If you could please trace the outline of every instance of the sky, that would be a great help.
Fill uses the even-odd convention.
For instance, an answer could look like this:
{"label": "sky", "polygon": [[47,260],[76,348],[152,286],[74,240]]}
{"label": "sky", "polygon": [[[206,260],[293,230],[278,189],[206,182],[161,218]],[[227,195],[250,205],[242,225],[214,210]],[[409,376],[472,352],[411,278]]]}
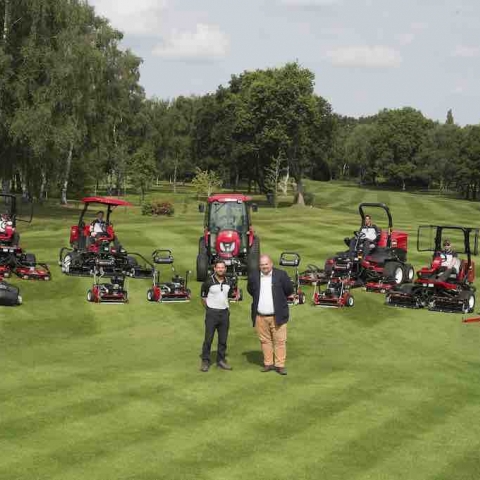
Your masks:
{"label": "sky", "polygon": [[149,97],[171,99],[180,95],[203,94],[215,91],[219,85],[227,85],[231,76],[248,70],[282,66],[295,60],[315,73],[315,92],[329,101],[336,113],[358,117],[374,114],[384,108],[414,107],[430,118],[444,122],[448,110],[452,109],[455,122],[461,125],[480,124],[480,0],[88,0],[98,14],[108,18],[113,26],[124,33],[123,45],[142,58],[141,81]]}

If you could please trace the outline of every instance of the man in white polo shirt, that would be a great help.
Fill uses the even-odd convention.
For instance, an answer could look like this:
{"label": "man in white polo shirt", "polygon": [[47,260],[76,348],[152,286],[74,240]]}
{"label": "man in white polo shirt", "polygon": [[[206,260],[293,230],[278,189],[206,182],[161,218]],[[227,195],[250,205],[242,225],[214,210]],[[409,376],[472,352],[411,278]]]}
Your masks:
{"label": "man in white polo shirt", "polygon": [[252,298],[252,320],[261,344],[264,360],[264,366],[261,371],[268,372],[273,370],[282,375],[286,375],[287,371],[285,367],[286,355],[287,325],[289,317],[288,297],[294,292],[293,284],[287,273],[273,267],[272,258],[263,254],[260,258],[260,271],[255,272],[249,276],[247,288]]}
{"label": "man in white polo shirt", "polygon": [[226,354],[229,325],[229,305],[228,296],[231,286],[226,275],[226,266],[224,261],[217,261],[214,266],[214,273],[202,284],[201,291],[202,300],[206,309],[205,324],[205,336],[203,344],[201,356],[202,360],[200,370],[203,372],[208,372],[210,365],[210,356],[211,346],[216,330],[218,339],[217,358],[217,366],[224,370],[232,370],[231,366],[226,362]]}

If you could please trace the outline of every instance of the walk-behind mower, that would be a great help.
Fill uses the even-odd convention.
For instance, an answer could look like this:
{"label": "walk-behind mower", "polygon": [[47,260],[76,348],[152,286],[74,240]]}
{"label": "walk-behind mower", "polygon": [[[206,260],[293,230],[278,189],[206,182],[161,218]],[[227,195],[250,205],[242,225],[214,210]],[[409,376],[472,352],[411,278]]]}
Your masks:
{"label": "walk-behind mower", "polygon": [[[334,272],[338,270],[349,272],[343,282],[348,282],[349,287],[352,288],[364,286],[367,291],[382,293],[389,290],[395,286],[413,280],[414,276],[413,267],[407,263],[407,255],[408,233],[393,230],[393,222],[391,213],[388,207],[382,203],[361,203],[359,207],[361,222],[360,230],[355,232],[353,252],[347,251],[340,252],[326,260],[324,270],[319,270],[315,265],[310,265],[308,270],[300,274],[301,283],[306,284],[310,283],[323,284],[327,283]],[[382,209],[388,218],[388,228],[382,231],[380,237],[373,250],[364,256],[362,247],[365,236],[361,229],[365,226],[366,209],[374,209],[372,208]],[[350,244],[350,239],[345,239],[346,243]]]}
{"label": "walk-behind mower", "polygon": [[325,288],[323,291],[320,287],[321,282],[314,282],[315,288],[313,296],[313,302],[314,306],[339,308],[345,306],[350,307],[354,307],[354,297],[350,294],[350,290],[354,284],[351,277],[353,259],[348,259],[344,262],[337,261],[333,264],[328,281]]}
{"label": "walk-behind mower", "polygon": [[105,274],[104,270],[98,265],[94,270],[94,282],[92,288],[87,291],[87,302],[97,303],[120,304],[128,303],[128,294],[125,283],[126,281],[126,276],[124,272],[118,271],[113,273],[110,278],[110,282],[102,280]]}
{"label": "walk-behind mower", "polygon": [[17,211],[17,200],[14,195],[6,194],[0,194],[0,276],[7,278],[13,273],[19,277],[26,280],[42,280],[47,281],[51,279],[51,274],[48,266],[43,263],[37,263],[35,255],[24,251],[19,244],[20,237],[17,231],[17,222],[24,222],[31,223],[33,216],[33,211],[31,202],[29,206],[30,211],[27,219],[20,218]]}
{"label": "walk-behind mower", "polygon": [[280,257],[279,264],[280,266],[293,269],[293,275],[289,275],[294,286],[294,293],[288,297],[287,301],[289,305],[300,305],[305,303],[305,293],[302,291],[299,278],[299,272],[298,268],[301,262],[301,258],[299,254],[295,252],[283,252]]}
{"label": "walk-behind mower", "polygon": [[[426,308],[433,311],[471,313],[475,306],[475,288],[473,284],[475,277],[475,266],[470,256],[478,254],[478,243],[479,229],[459,226],[437,225],[419,226],[417,241],[417,250],[421,252],[426,251],[434,252],[430,266],[423,268],[417,272],[417,279],[412,283],[401,285],[386,293],[386,304],[392,306],[414,308]],[[457,254],[466,254],[467,259],[456,259],[456,266],[453,271],[446,271],[445,265],[450,254],[441,249],[445,241],[452,245]]]}
{"label": "walk-behind mower", "polygon": [[206,204],[199,205],[199,211],[205,213],[204,228],[204,234],[199,240],[199,250],[196,263],[197,281],[204,281],[212,271],[214,262],[219,259],[225,261],[229,277],[245,276],[251,271],[258,270],[260,251],[260,240],[254,233],[251,221],[251,211],[256,211],[257,207],[250,197],[239,194],[216,194],[208,198]]}
{"label": "walk-behind mower", "polygon": [[[154,266],[139,253],[127,252],[121,245],[114,231],[110,218],[113,210],[119,206],[133,206],[128,201],[106,197],[87,197],[82,200],[84,205],[77,224],[70,229],[70,247],[64,247],[60,250],[58,263],[64,274],[76,276],[89,276],[93,275],[97,266],[102,268],[106,275],[111,275],[120,271],[133,278],[151,278],[154,271]],[[89,207],[93,205],[99,205],[106,209],[106,218],[101,223],[103,230],[97,233],[92,231],[95,221],[87,216],[92,213]]]}
{"label": "walk-behind mower", "polygon": [[173,266],[174,260],[171,250],[157,250],[152,253],[153,262],[158,265],[172,265],[173,276],[169,282],[159,282],[160,273],[156,268],[153,275],[153,285],[147,292],[147,301],[164,303],[180,302],[188,302],[191,298],[191,292],[188,286],[188,278],[191,272],[187,270],[185,277],[177,275]]}

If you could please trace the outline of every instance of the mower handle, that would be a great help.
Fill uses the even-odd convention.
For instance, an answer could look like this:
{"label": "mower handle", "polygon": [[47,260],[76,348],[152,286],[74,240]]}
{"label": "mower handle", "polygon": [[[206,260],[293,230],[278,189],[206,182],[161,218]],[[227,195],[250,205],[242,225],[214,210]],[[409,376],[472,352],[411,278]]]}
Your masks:
{"label": "mower handle", "polygon": [[292,267],[297,267],[300,265],[301,259],[300,255],[296,252],[291,252],[287,251],[281,253],[279,263],[281,266]]}
{"label": "mower handle", "polygon": [[171,249],[156,249],[152,254],[152,256],[154,263],[159,264],[173,264],[174,260]]}

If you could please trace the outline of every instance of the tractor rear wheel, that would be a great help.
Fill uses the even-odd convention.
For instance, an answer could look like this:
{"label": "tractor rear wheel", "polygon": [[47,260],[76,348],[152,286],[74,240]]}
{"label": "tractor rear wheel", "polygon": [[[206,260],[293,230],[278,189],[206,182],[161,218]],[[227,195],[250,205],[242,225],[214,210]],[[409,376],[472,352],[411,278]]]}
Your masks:
{"label": "tractor rear wheel", "polygon": [[393,279],[398,286],[403,283],[405,279],[405,273],[402,266],[399,262],[391,261],[385,264],[384,271],[384,275],[385,277]]}
{"label": "tractor rear wheel", "polygon": [[260,239],[256,236],[255,236],[251,247],[247,257],[247,267],[249,275],[259,270],[260,250]]}
{"label": "tractor rear wheel", "polygon": [[206,246],[204,237],[203,236],[199,238],[199,242],[198,253],[201,254],[207,254],[207,248]]}
{"label": "tractor rear wheel", "polygon": [[197,281],[201,281],[202,282],[206,280],[208,274],[209,260],[208,255],[205,253],[201,253],[197,255],[196,267]]}

